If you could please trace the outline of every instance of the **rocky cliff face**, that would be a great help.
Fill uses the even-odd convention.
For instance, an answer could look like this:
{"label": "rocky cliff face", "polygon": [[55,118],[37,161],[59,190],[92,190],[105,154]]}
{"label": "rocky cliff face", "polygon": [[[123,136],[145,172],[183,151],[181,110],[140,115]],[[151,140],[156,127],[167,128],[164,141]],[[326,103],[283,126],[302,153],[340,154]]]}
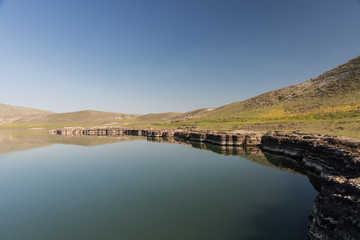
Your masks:
{"label": "rocky cliff face", "polygon": [[262,139],[262,147],[264,150],[288,156],[297,159],[303,163],[309,171],[319,175],[336,175],[340,174],[348,178],[359,176],[360,170],[360,141],[358,140],[345,137],[332,136],[316,134],[277,132],[268,132]]}
{"label": "rocky cliff face", "polygon": [[348,179],[337,177],[323,183],[319,194],[316,198],[314,207],[310,216],[310,222],[308,234],[308,238],[311,240],[315,239],[334,240],[332,239],[341,240],[356,240],[360,239],[360,190],[359,192],[360,184],[359,179]]}
{"label": "rocky cliff face", "polygon": [[308,235],[308,239],[312,240],[316,239],[331,240],[355,240],[360,239],[360,141],[351,138],[299,133],[273,132],[268,132],[262,139],[262,149],[266,151],[283,155],[296,159],[304,168],[308,177],[319,179],[320,185],[319,194],[315,200],[315,204],[312,212],[310,216],[310,222]]}
{"label": "rocky cliff face", "polygon": [[206,131],[195,128],[164,129],[162,130],[154,130],[150,128],[146,129],[134,128],[117,128],[108,127],[104,128],[70,128],[52,129],[49,133],[69,136],[84,135],[107,136],[114,136],[129,135],[136,136],[159,137],[173,137],[180,138],[186,140],[201,142],[205,142],[217,145],[226,146],[255,146],[261,144],[261,134],[257,132],[245,131]]}
{"label": "rocky cliff face", "polygon": [[229,132],[231,131],[215,131],[193,130],[179,130],[174,132],[174,136],[187,140],[200,142],[204,142],[224,146],[255,146],[261,144],[261,134],[257,132],[245,131]]}

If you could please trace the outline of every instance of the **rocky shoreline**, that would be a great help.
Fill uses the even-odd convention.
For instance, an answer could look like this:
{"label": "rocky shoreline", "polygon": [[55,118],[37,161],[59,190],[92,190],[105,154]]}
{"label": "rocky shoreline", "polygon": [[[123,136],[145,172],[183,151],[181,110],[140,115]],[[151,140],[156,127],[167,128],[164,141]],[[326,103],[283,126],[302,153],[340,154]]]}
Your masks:
{"label": "rocky shoreline", "polygon": [[197,128],[189,127],[174,129],[155,130],[150,128],[143,129],[137,128],[118,128],[109,127],[105,128],[68,128],[54,129],[50,130],[50,133],[68,136],[84,135],[101,136],[120,136],[124,135],[141,136],[160,138],[161,137],[173,137],[191,141],[204,142],[224,146],[257,146],[261,144],[261,133],[249,131],[214,131],[210,130],[206,131]]}
{"label": "rocky shoreline", "polygon": [[244,131],[207,131],[189,127],[167,130],[140,129],[134,128],[112,128],[66,128],[50,130],[50,133],[68,136],[84,135],[105,136],[121,136],[125,135],[144,136],[151,138],[175,138],[187,141],[193,141],[213,144],[228,147],[258,146],[265,152],[285,156],[296,161],[301,167],[319,193],[315,200],[315,204],[309,217],[310,221],[308,235],[308,239],[313,240],[317,239],[332,240],[355,240],[360,239],[360,141],[352,138],[295,132],[291,133],[285,132],[269,132],[264,135],[258,132]]}
{"label": "rocky shoreline", "polygon": [[269,132],[262,137],[262,143],[261,148],[265,151],[290,157],[297,160],[303,167],[308,177],[315,177],[320,183],[319,195],[315,198],[315,204],[309,218],[310,222],[308,234],[308,239],[324,239],[329,240],[333,239],[354,240],[360,239],[360,141],[355,139],[344,137],[315,134],[278,132]]}

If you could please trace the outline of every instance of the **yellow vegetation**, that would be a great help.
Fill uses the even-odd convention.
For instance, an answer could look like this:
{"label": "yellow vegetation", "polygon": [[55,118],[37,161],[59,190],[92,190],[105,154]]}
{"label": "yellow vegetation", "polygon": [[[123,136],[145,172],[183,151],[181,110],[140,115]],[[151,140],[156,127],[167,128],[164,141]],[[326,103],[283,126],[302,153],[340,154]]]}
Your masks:
{"label": "yellow vegetation", "polygon": [[304,113],[298,113],[287,111],[286,112],[284,108],[276,109],[272,109],[263,114],[260,115],[261,118],[279,118],[290,117],[307,115],[316,114],[338,113],[345,112],[356,111],[360,111],[360,104],[355,104],[357,105],[348,105],[332,107],[323,108],[316,111],[311,111]]}

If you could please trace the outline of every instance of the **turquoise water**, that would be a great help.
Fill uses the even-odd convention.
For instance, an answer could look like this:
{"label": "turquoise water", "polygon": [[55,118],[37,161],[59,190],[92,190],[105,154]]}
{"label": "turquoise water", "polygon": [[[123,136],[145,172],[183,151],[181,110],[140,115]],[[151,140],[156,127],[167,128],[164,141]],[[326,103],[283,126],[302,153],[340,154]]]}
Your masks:
{"label": "turquoise water", "polygon": [[[273,168],[261,152],[247,158],[236,156],[226,156],[180,144],[156,143],[134,138],[129,141],[123,141],[104,139],[104,144],[96,137],[70,140],[60,136],[53,138],[47,136],[27,134],[1,138],[3,152],[0,156],[0,240],[70,240],[115,239],[136,240],[145,239],[198,240],[227,239],[231,240],[280,239],[293,240],[306,238],[308,219],[317,193],[305,176],[282,170],[281,168]],[[217,149],[221,152],[221,147],[211,147]],[[91,144],[92,138],[97,144]]]}

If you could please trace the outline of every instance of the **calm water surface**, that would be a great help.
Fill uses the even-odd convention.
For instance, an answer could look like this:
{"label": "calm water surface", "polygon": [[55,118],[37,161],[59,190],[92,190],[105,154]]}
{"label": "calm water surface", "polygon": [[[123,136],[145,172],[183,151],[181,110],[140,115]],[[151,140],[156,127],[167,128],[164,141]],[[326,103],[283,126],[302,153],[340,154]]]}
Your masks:
{"label": "calm water surface", "polygon": [[[145,139],[129,138],[92,137],[72,138],[41,134],[1,133],[0,138],[0,235],[0,240],[91,240],[95,239],[156,240],[228,240],[284,239],[288,240],[305,239],[309,215],[317,193],[305,176],[273,168],[264,155],[260,153],[247,158],[236,156],[225,156],[179,144],[149,142]],[[221,151],[221,147],[211,147],[216,150]]]}

